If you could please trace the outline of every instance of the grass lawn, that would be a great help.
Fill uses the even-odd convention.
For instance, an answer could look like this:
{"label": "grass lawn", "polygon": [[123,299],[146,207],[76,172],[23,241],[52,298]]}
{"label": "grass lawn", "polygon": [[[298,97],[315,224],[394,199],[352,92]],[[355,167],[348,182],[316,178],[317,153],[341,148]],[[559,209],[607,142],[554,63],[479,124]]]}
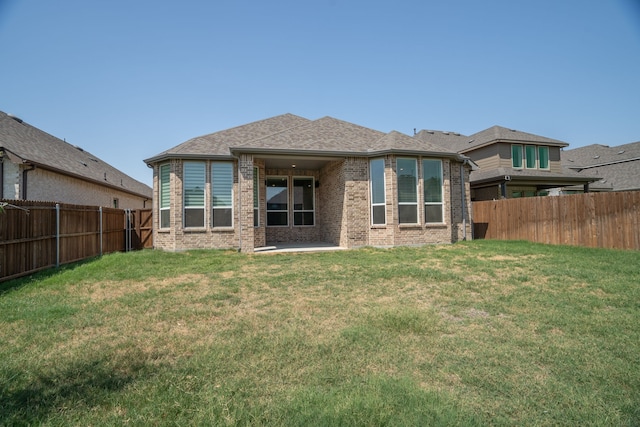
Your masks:
{"label": "grass lawn", "polygon": [[640,252],[539,245],[523,242],[475,241],[452,245],[314,253],[245,255],[230,251],[193,251],[175,254],[149,250],[125,254],[119,253],[0,285],[0,425],[325,425],[640,425]]}

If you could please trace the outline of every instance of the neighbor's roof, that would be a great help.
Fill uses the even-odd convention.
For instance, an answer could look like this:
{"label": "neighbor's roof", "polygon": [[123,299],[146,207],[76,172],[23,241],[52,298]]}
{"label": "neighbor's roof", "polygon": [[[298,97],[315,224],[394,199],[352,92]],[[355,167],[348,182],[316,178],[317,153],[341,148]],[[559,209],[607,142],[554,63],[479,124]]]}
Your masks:
{"label": "neighbor's roof", "polygon": [[151,198],[152,188],[134,179],[88,152],[51,135],[15,117],[0,111],[0,149],[3,149],[12,160],[35,165],[39,167],[83,179],[143,197]]}
{"label": "neighbor's roof", "polygon": [[459,133],[428,130],[422,130],[415,135],[416,138],[426,141],[454,150],[459,153],[464,153],[491,144],[499,142],[518,143],[529,143],[549,145],[564,147],[569,145],[568,143],[558,140],[520,131],[499,126],[492,126],[492,127],[468,136]]}
{"label": "neighbor's roof", "polygon": [[149,164],[171,158],[211,158],[222,157],[229,158],[235,153],[276,153],[302,155],[372,155],[388,152],[434,153],[443,156],[461,158],[456,152],[428,142],[420,141],[396,131],[385,133],[330,117],[325,117],[312,121],[289,113],[268,119],[194,138],[146,160]]}
{"label": "neighbor's roof", "polygon": [[582,174],[586,174],[598,176],[607,183],[611,184],[616,191],[631,190],[640,190],[640,142],[611,147],[606,145],[595,144],[561,152],[561,159],[564,166]]}
{"label": "neighbor's roof", "polygon": [[521,181],[529,183],[537,183],[542,184],[549,183],[555,186],[560,186],[582,184],[596,182],[600,178],[582,175],[572,170],[565,170],[561,173],[549,173],[551,172],[532,169],[517,169],[502,167],[498,168],[486,170],[481,169],[473,172],[470,176],[470,183],[473,185],[498,183],[506,180],[513,181]]}

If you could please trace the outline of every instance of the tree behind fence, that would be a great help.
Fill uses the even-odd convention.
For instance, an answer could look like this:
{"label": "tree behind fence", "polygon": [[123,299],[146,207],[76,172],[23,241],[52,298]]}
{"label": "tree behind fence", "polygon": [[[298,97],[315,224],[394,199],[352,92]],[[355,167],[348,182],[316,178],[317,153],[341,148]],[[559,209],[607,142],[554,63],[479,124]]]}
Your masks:
{"label": "tree behind fence", "polygon": [[476,202],[473,203],[474,238],[508,240],[527,240],[541,243],[574,245],[592,247],[627,249],[640,249],[640,191],[628,192],[590,193],[553,197],[539,197]]}
{"label": "tree behind fence", "polygon": [[[151,232],[151,209],[130,211],[102,207],[59,204],[59,211],[56,210],[56,202],[6,201],[8,205],[0,215],[0,281],[6,280],[35,272],[44,269],[112,252],[152,247]],[[127,233],[127,217],[129,213],[130,231]],[[59,215],[59,233],[57,233],[57,215]]]}

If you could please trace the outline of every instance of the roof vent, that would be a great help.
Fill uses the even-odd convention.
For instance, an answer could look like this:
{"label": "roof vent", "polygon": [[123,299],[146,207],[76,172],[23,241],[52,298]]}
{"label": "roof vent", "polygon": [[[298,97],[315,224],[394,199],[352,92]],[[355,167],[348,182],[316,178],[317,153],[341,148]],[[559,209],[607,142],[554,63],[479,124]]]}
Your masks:
{"label": "roof vent", "polygon": [[427,133],[432,134],[434,134],[434,131],[432,130],[427,130]]}
{"label": "roof vent", "polygon": [[475,140],[476,139],[472,139],[468,141],[469,144],[474,142]]}
{"label": "roof vent", "polygon": [[593,159],[597,159],[601,157],[599,155],[595,155],[593,158]]}
{"label": "roof vent", "polygon": [[626,151],[625,150],[621,150],[616,153],[618,154],[622,154]]}
{"label": "roof vent", "polygon": [[20,118],[11,114],[8,114],[6,115],[19,123],[23,123],[23,120]]}
{"label": "roof vent", "polygon": [[449,132],[442,131],[444,132],[441,132],[445,135],[449,135]]}
{"label": "roof vent", "polygon": [[73,145],[75,146],[73,147],[80,151],[84,152],[84,151],[81,147]]}

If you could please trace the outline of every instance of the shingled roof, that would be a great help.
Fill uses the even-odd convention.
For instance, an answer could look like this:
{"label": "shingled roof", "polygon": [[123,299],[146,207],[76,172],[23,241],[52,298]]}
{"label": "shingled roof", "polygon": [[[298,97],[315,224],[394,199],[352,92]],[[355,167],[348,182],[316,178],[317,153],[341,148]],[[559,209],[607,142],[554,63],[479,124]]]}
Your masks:
{"label": "shingled roof", "polygon": [[587,174],[600,177],[605,183],[609,183],[615,191],[634,190],[640,189],[640,141],[612,147],[605,145],[595,144],[564,151],[560,154],[563,166],[582,174]]}
{"label": "shingled roof", "polygon": [[330,117],[325,117],[315,120],[311,120],[290,114],[278,116],[194,138],[146,160],[148,164],[172,158],[232,158],[234,154],[243,153],[297,155],[303,156],[326,155],[330,156],[365,155],[374,155],[390,151],[428,154],[432,153],[447,157],[463,158],[453,151],[426,141],[421,141],[396,131],[386,133]]}
{"label": "shingled roof", "polygon": [[4,151],[12,161],[35,165],[39,167],[93,182],[136,195],[148,198],[153,194],[150,187],[134,179],[100,159],[99,157],[77,146],[72,145],[41,130],[27,123],[20,119],[0,111],[0,151]]}

